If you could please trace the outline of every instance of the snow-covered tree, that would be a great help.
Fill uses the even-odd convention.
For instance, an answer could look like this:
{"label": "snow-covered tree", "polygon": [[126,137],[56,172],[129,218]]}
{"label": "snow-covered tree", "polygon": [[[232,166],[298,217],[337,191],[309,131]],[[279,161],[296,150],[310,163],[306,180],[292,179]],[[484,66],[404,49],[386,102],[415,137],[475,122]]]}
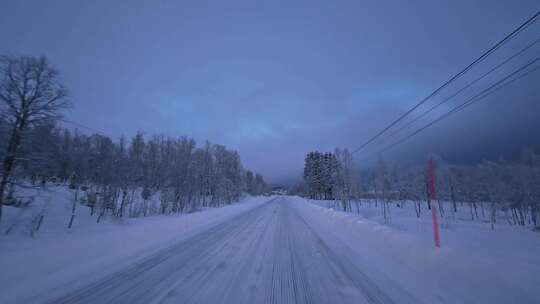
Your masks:
{"label": "snow-covered tree", "polygon": [[60,79],[58,71],[50,65],[45,57],[32,57],[0,56],[0,99],[2,113],[8,127],[8,135],[7,146],[2,165],[2,175],[0,179],[0,220],[6,188],[11,181],[10,180],[24,135],[28,128],[40,123],[53,121],[59,117],[59,112],[68,106],[67,92]]}

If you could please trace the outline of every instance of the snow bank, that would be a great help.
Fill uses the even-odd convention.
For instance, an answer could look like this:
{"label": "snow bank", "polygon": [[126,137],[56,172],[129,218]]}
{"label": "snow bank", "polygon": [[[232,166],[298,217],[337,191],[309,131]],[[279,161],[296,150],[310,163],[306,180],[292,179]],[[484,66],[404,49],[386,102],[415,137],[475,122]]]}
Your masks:
{"label": "snow bank", "polygon": [[151,254],[256,207],[269,200],[269,197],[249,197],[236,204],[184,215],[161,216],[113,221],[109,220],[96,224],[96,216],[90,218],[88,208],[79,206],[73,230],[67,231],[66,227],[71,213],[70,194],[69,190],[57,188],[50,193],[42,193],[42,199],[48,206],[42,226],[37,236],[31,239],[25,231],[28,222],[21,220],[39,212],[44,205],[39,203],[20,214],[21,209],[6,207],[4,228],[9,225],[19,216],[18,224],[14,232],[0,237],[0,303],[28,303],[29,299],[39,296],[41,301],[57,296],[54,291],[60,287],[65,292],[85,285],[103,276],[120,269],[147,255]]}
{"label": "snow bank", "polygon": [[438,249],[434,248],[430,228],[431,222],[424,217],[416,219],[416,215],[396,212],[392,214],[391,224],[385,226],[375,210],[361,210],[360,214],[345,213],[328,208],[328,204],[310,201],[297,197],[289,197],[294,205],[307,222],[311,224],[327,242],[338,240],[355,253],[357,262],[364,267],[371,267],[385,276],[381,281],[391,279],[427,303],[538,303],[540,294],[540,234],[516,227],[497,227],[495,231],[489,230],[485,224],[460,222],[456,223],[448,229],[441,230],[442,248]]}

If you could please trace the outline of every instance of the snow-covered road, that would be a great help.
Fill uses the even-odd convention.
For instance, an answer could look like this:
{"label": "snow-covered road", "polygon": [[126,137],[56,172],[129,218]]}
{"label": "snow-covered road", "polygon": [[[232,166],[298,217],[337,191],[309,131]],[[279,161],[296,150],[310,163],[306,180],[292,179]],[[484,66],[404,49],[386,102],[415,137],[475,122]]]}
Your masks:
{"label": "snow-covered road", "polygon": [[[366,271],[353,261],[351,254],[341,247],[337,248],[325,242],[302,216],[300,210],[285,197],[277,197],[269,202],[235,217],[144,259],[119,272],[114,273],[51,303],[345,303],[416,303],[420,302],[399,286],[378,285],[370,276],[371,271]],[[389,294],[384,290],[393,290]]]}

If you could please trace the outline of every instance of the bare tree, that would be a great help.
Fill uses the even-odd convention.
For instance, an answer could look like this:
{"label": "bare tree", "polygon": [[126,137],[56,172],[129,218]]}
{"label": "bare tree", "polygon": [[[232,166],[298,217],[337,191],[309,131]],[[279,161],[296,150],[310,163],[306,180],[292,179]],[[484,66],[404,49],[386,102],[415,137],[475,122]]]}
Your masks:
{"label": "bare tree", "polygon": [[4,202],[4,193],[11,177],[21,140],[26,129],[30,126],[44,122],[58,119],[60,110],[68,106],[67,91],[60,81],[58,70],[51,67],[44,55],[38,58],[22,56],[0,56],[0,102],[2,106],[2,113],[9,126],[7,149],[3,160],[0,181],[0,221],[2,213],[2,206]]}

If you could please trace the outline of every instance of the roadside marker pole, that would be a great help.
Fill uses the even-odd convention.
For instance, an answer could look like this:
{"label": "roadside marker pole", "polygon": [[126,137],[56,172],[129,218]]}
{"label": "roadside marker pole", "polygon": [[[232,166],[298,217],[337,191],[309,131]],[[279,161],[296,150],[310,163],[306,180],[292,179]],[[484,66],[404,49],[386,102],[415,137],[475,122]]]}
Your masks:
{"label": "roadside marker pole", "polygon": [[434,163],[432,159],[428,160],[427,173],[427,187],[428,201],[431,205],[432,217],[432,221],[434,237],[435,246],[440,247],[439,229],[438,220],[438,205],[436,201],[435,173]]}

